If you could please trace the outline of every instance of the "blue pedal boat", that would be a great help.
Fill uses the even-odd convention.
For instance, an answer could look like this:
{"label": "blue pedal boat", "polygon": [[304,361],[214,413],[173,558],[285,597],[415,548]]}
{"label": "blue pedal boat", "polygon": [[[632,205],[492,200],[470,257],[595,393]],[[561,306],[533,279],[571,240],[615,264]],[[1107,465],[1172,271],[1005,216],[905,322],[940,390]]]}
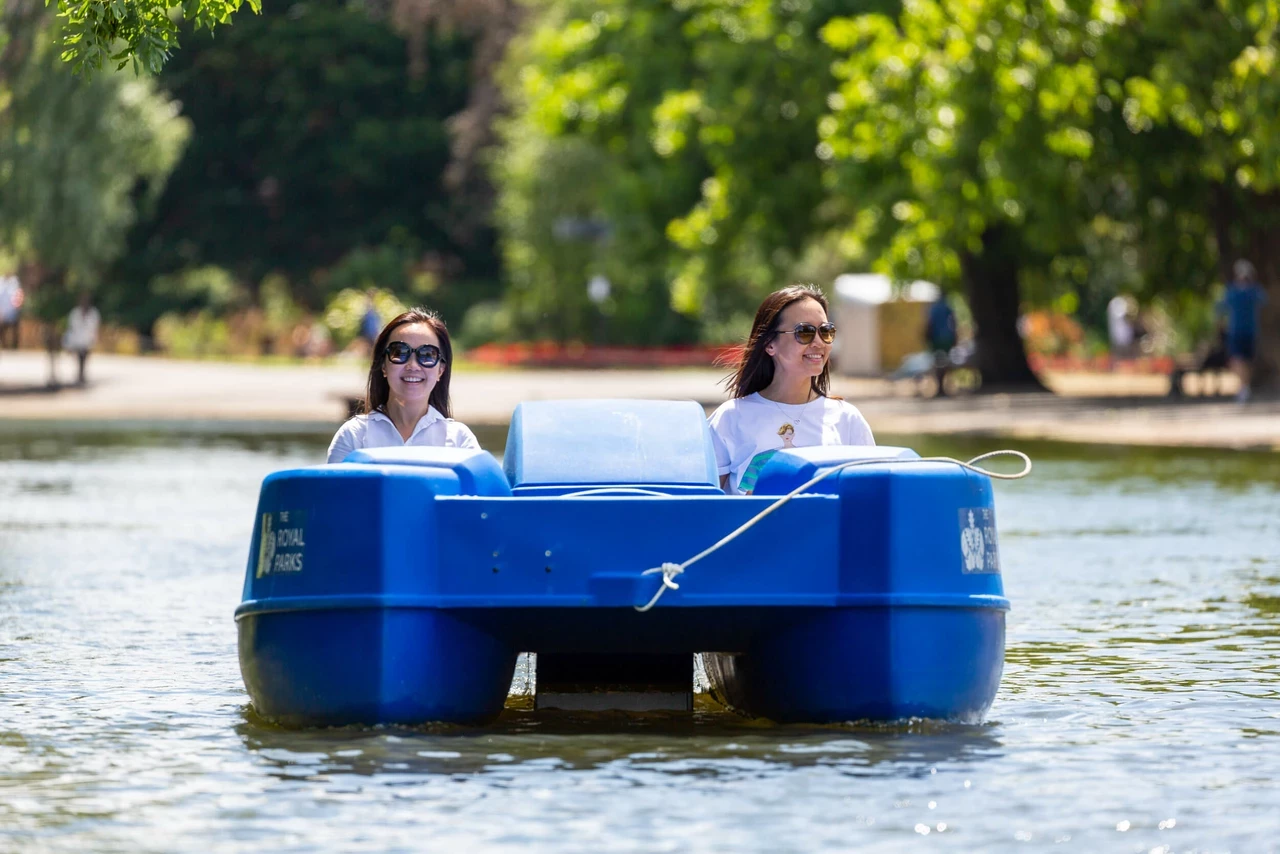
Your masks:
{"label": "blue pedal boat", "polygon": [[[923,461],[910,449],[890,447],[816,447],[780,451],[763,467],[753,496],[725,495],[719,487],[710,436],[701,405],[686,401],[584,400],[525,402],[514,412],[502,467],[489,453],[443,448],[389,448],[353,452],[344,463],[276,472],[263,481],[237,623],[241,671],[253,705],[262,716],[290,726],[486,721],[503,710],[519,652],[537,651],[541,691],[543,660],[589,660],[593,667],[706,653],[708,674],[719,695],[746,713],[785,722],[830,722],[921,717],[978,723],[994,699],[1003,667],[1006,600],[1002,589],[990,478],[952,463]],[[697,561],[687,562],[777,503],[773,510]],[[784,503],[779,498],[827,474]]]}

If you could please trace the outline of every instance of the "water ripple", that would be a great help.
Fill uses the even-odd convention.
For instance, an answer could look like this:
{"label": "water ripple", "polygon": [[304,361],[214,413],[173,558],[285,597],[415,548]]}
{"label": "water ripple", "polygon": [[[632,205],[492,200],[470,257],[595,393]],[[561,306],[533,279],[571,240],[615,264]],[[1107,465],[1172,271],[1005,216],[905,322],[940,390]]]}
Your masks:
{"label": "water ripple", "polygon": [[[0,850],[66,852],[411,851],[684,851],[1008,850],[1058,845],[1071,850],[1176,851],[1276,850],[1280,828],[1280,525],[1275,514],[1280,468],[1272,457],[1037,446],[1034,478],[996,486],[1009,614],[1006,670],[987,724],[965,727],[921,720],[893,726],[777,726],[722,713],[701,699],[693,717],[533,713],[520,696],[493,727],[342,728],[296,732],[276,728],[252,713],[240,682],[232,611],[239,597],[258,485],[268,471],[318,460],[327,437],[82,439],[0,437],[0,814]],[[965,454],[960,446],[921,450]]]}

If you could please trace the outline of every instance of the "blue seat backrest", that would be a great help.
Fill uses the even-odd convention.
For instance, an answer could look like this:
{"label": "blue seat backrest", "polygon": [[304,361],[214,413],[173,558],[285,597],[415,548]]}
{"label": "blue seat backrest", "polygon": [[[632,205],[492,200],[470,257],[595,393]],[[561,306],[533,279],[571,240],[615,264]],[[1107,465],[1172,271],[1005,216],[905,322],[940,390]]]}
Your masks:
{"label": "blue seat backrest", "polygon": [[502,496],[511,494],[506,476],[491,453],[479,450],[438,447],[408,446],[359,449],[348,454],[342,462],[372,465],[385,465],[419,467],[456,477],[460,495]]}
{"label": "blue seat backrest", "polygon": [[504,455],[504,470],[517,495],[568,491],[557,487],[647,486],[670,487],[673,492],[720,492],[711,436],[703,407],[694,401],[632,400],[562,400],[519,403],[513,415]]}

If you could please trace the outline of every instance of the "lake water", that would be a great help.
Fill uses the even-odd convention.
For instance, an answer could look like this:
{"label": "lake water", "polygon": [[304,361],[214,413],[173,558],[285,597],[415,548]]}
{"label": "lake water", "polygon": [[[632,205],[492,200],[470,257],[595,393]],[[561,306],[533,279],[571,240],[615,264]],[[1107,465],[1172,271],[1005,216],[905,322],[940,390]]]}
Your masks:
{"label": "lake water", "polygon": [[[1006,592],[1011,601],[1005,676],[987,723],[978,727],[919,722],[895,726],[775,726],[705,709],[691,717],[535,715],[516,702],[493,727],[285,731],[257,719],[241,686],[232,613],[239,600],[258,488],[266,473],[319,460],[327,436],[106,433],[0,424],[0,851],[132,852],[313,851],[769,851],[878,850],[1279,851],[1280,836],[1280,456],[1017,444],[1037,461],[1032,478],[995,486]],[[918,450],[966,457],[1007,443],[928,441]]]}

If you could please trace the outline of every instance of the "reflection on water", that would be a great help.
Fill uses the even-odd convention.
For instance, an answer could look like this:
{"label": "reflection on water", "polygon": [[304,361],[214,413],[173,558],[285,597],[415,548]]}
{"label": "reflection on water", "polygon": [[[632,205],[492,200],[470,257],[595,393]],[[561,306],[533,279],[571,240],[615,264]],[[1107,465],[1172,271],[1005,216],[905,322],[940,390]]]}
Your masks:
{"label": "reflection on water", "polygon": [[[388,770],[434,774],[481,775],[495,768],[494,755],[527,762],[554,763],[558,768],[591,771],[620,762],[661,774],[735,775],[738,764],[751,761],[762,773],[824,764],[854,774],[926,774],[940,763],[998,757],[999,741],[992,727],[916,721],[887,725],[778,726],[729,714],[700,698],[700,707],[693,715],[662,713],[582,713],[509,708],[495,723],[484,727],[425,725],[421,727],[346,727],[299,732],[277,728],[246,707],[238,731],[247,747],[277,763],[280,774],[294,776],[295,765],[305,765],[316,774],[355,774],[373,777]],[[618,752],[618,745],[628,741],[644,743],[641,753]],[[729,767],[720,764],[727,756],[734,761]]]}
{"label": "reflection on water", "polygon": [[[923,721],[893,726],[782,727],[721,712],[702,697],[694,716],[534,713],[520,696],[492,727],[347,728],[293,732],[264,723],[250,709],[239,677],[233,624],[259,483],[271,470],[319,462],[330,435],[106,432],[45,425],[0,435],[0,851],[40,851],[619,850],[901,850],[919,843],[957,852],[1061,845],[1070,850],[1270,850],[1280,838],[1280,494],[1280,455],[1085,448],[1017,441],[1037,462],[1031,479],[995,486],[1010,601],[1006,675],[987,724],[970,728]],[[900,441],[924,453],[969,457],[996,447],[991,441]],[[500,451],[500,436],[480,437]]]}

